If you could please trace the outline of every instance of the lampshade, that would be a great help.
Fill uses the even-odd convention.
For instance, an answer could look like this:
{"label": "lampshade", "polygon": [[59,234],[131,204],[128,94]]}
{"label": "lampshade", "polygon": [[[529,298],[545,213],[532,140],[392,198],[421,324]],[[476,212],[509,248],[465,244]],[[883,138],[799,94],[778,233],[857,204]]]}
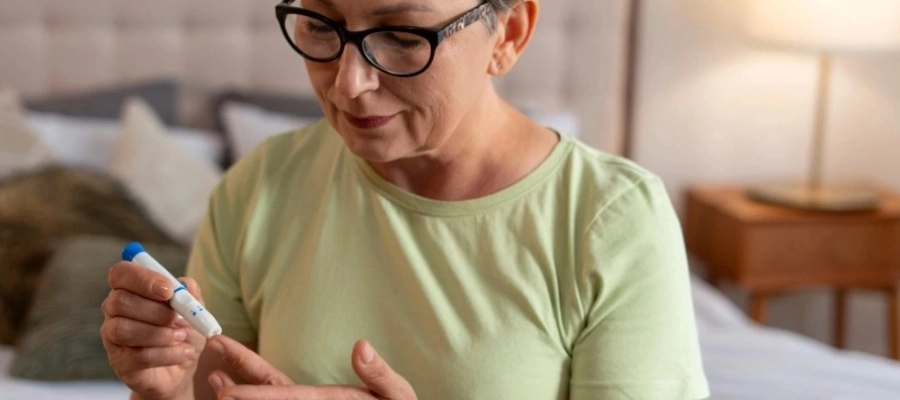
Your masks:
{"label": "lampshade", "polygon": [[747,29],[751,36],[769,43],[816,51],[849,52],[881,51],[900,48],[900,0],[750,0]]}

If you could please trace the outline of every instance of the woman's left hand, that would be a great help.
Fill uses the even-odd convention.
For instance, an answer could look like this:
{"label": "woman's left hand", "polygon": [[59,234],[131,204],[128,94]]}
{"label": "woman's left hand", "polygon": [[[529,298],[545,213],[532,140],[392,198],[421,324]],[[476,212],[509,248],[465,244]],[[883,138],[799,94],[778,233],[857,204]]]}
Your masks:
{"label": "woman's left hand", "polygon": [[339,399],[344,400],[416,400],[417,396],[409,383],[401,376],[392,370],[388,365],[366,341],[359,340],[352,350],[352,367],[367,388],[348,386],[311,386],[295,385],[292,380],[267,362],[260,356],[240,343],[222,335],[218,335],[208,340],[207,347],[220,354],[249,384],[237,385],[224,371],[215,371],[209,376],[209,380],[219,399],[244,400],[276,400],[281,399],[314,400]]}

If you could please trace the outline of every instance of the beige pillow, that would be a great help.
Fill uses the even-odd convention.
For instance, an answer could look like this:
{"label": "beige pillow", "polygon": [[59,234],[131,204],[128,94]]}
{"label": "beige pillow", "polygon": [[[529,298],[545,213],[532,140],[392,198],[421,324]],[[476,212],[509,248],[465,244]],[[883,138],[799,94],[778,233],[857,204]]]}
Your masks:
{"label": "beige pillow", "polygon": [[52,163],[54,159],[52,153],[49,149],[31,129],[28,123],[17,92],[11,88],[4,89],[0,88],[0,178],[5,177],[11,174]]}
{"label": "beige pillow", "polygon": [[110,169],[113,175],[122,182],[136,199],[144,205],[151,218],[169,234],[185,245],[189,245],[206,211],[209,196],[221,177],[221,172],[203,160],[193,156],[171,137],[159,118],[145,102],[138,98],[132,98],[125,103],[122,121],[122,131],[117,140],[116,149]]}

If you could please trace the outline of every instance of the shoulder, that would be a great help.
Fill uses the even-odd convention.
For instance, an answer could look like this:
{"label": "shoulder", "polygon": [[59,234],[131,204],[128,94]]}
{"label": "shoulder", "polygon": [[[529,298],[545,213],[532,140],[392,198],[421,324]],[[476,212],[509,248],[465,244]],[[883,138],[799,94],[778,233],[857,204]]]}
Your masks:
{"label": "shoulder", "polygon": [[227,199],[231,202],[245,204],[263,188],[281,187],[301,174],[309,174],[312,167],[318,160],[333,158],[342,151],[343,146],[340,137],[334,132],[327,120],[322,119],[312,124],[295,130],[274,135],[268,138],[229,167],[213,193],[214,198]]}
{"label": "shoulder", "polygon": [[607,214],[634,214],[648,211],[648,206],[652,208],[671,206],[664,183],[658,175],[635,161],[590,147],[579,141],[572,139],[565,139],[570,143],[571,149],[562,169],[562,176],[569,188],[571,196],[577,196],[578,201],[595,220]]}

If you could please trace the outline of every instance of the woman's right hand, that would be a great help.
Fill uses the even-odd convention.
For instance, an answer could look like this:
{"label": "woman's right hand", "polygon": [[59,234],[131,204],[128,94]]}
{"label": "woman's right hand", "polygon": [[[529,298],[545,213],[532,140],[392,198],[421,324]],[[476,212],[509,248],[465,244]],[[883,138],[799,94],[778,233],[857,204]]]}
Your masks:
{"label": "woman's right hand", "polygon": [[[120,380],[143,400],[193,398],[193,376],[197,368],[199,357],[206,344],[206,339],[165,303],[172,297],[175,288],[163,275],[129,262],[119,262],[111,268],[108,277],[111,291],[101,306],[105,318],[100,332],[110,363]],[[202,303],[202,299],[195,281],[187,277],[184,282],[190,293]]]}

